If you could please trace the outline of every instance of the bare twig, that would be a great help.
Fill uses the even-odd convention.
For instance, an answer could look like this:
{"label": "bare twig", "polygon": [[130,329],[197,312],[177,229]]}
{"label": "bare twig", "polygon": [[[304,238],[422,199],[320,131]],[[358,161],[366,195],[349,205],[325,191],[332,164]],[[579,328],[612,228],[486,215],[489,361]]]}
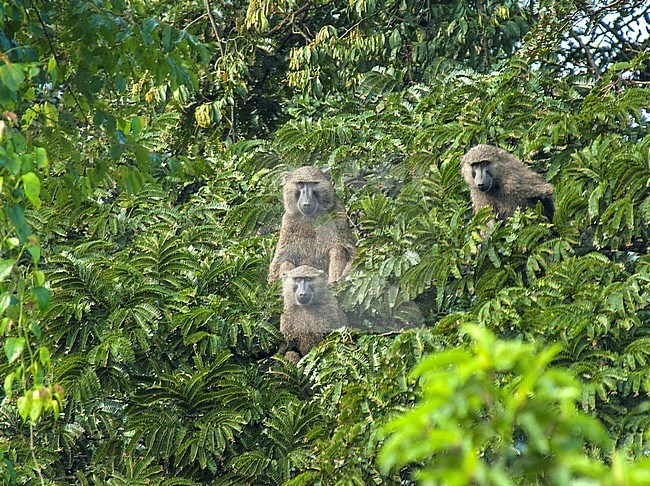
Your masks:
{"label": "bare twig", "polygon": [[580,47],[584,52],[586,56],[589,69],[592,74],[598,78],[602,77],[601,76],[597,66],[596,66],[593,55],[590,50],[580,38],[580,36],[573,31],[571,31],[570,34],[573,39],[577,42]]}
{"label": "bare twig", "polygon": [[210,0],[205,0],[205,4],[209,20],[218,43],[221,55],[223,57],[225,56],[225,52],[224,48],[223,43],[219,34],[217,26],[211,9]]}

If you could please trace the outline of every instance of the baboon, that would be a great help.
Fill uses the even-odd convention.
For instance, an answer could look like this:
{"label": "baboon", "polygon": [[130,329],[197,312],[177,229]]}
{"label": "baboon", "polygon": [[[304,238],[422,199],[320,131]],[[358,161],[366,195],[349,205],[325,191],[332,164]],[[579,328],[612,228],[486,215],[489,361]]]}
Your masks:
{"label": "baboon", "polygon": [[340,327],[347,325],[347,318],[338,305],[327,281],[325,272],[310,266],[303,265],[282,273],[284,304],[284,311],[280,320],[280,329],[285,339],[285,344],[280,348],[280,352],[288,360],[296,363],[300,357],[304,356],[331,331]]}
{"label": "baboon", "polygon": [[530,169],[516,157],[505,150],[490,145],[480,144],[470,149],[461,160],[461,172],[470,189],[470,193],[474,212],[484,207],[489,206],[493,208],[497,219],[504,220],[513,214],[517,208],[523,209],[530,206],[535,206],[539,200],[542,204],[544,214],[551,222],[554,214],[554,207],[552,195],[553,186],[541,176]]}
{"label": "baboon", "polygon": [[284,213],[277,248],[269,269],[269,282],[275,281],[282,272],[301,265],[309,265],[327,272],[329,283],[333,283],[350,271],[356,252],[356,240],[347,220],[344,209],[334,191],[329,173],[311,166],[306,166],[284,174]]}

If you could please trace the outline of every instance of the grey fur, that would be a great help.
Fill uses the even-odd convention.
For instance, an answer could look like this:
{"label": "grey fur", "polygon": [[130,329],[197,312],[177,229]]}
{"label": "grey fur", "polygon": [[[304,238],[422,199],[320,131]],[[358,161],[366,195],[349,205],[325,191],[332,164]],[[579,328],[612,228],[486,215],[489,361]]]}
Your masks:
{"label": "grey fur", "polygon": [[[545,214],[551,222],[554,214],[553,195],[553,185],[549,183],[541,176],[533,171],[515,156],[507,151],[490,145],[482,144],[470,149],[463,157],[461,163],[461,172],[470,189],[470,194],[474,212],[486,206],[493,208],[497,219],[504,220],[511,216],[517,208],[523,209],[530,206],[535,206],[538,201],[542,202]],[[478,167],[483,163],[483,173]]]}
{"label": "grey fur", "polygon": [[[310,265],[327,273],[329,282],[333,283],[349,272],[356,254],[356,239],[348,223],[346,214],[334,191],[329,174],[311,166],[306,166],[284,174],[284,202],[285,212],[283,216],[279,239],[274,256],[269,269],[269,282],[275,282],[282,272],[301,265]],[[307,214],[301,212],[300,203],[304,202],[306,192],[312,201],[317,202],[315,207],[309,206]],[[309,191],[299,188],[305,184],[309,185]]]}
{"label": "grey fur", "polygon": [[[303,265],[282,273],[284,304],[284,311],[280,320],[280,329],[287,343],[279,351],[287,359],[295,363],[296,359],[296,350],[300,357],[304,356],[330,332],[335,329],[347,325],[347,318],[340,308],[326,280],[326,275],[324,271],[305,265]],[[313,296],[308,304],[300,304],[296,294],[297,280],[306,278],[313,279]]]}

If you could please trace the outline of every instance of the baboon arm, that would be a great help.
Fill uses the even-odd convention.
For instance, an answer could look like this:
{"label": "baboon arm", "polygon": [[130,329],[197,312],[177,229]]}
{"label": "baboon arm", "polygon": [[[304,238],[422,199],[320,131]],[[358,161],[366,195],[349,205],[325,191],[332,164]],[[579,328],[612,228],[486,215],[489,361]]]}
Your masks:
{"label": "baboon arm", "polygon": [[285,259],[287,253],[278,251],[274,257],[269,268],[269,272],[268,279],[269,283],[276,281],[280,277],[283,272],[288,271],[296,267],[291,261]]}
{"label": "baboon arm", "polygon": [[271,283],[275,281],[279,278],[280,256],[280,252],[277,248],[274,256],[269,267],[268,282]]}
{"label": "baboon arm", "polygon": [[345,274],[349,270],[348,265],[350,261],[347,250],[341,245],[336,245],[329,250],[328,284],[334,283]]}

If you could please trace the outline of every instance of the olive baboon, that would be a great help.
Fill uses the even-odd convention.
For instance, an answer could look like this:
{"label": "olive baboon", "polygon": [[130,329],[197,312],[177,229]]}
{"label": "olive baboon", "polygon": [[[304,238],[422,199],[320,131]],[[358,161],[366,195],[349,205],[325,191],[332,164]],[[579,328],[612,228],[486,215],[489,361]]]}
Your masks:
{"label": "olive baboon", "polygon": [[269,282],[275,281],[282,272],[301,265],[309,265],[327,272],[329,283],[334,282],[349,272],[356,253],[356,241],[352,230],[348,224],[344,209],[334,191],[329,174],[311,166],[306,166],[284,174],[284,213],[277,248],[269,269]]}
{"label": "olive baboon", "polygon": [[463,157],[461,163],[461,172],[470,189],[470,193],[474,212],[484,207],[489,206],[493,208],[497,219],[504,220],[513,214],[517,208],[523,209],[530,206],[535,206],[539,200],[542,204],[545,216],[552,221],[554,213],[554,207],[552,195],[553,186],[541,176],[530,169],[516,157],[505,150],[490,145],[482,144],[470,149]]}
{"label": "olive baboon", "polygon": [[284,310],[280,320],[280,329],[287,343],[281,347],[280,352],[288,360],[296,363],[299,358],[304,356],[331,331],[340,327],[347,325],[347,318],[338,305],[327,281],[325,272],[307,265],[303,265],[282,273],[283,284]]}

